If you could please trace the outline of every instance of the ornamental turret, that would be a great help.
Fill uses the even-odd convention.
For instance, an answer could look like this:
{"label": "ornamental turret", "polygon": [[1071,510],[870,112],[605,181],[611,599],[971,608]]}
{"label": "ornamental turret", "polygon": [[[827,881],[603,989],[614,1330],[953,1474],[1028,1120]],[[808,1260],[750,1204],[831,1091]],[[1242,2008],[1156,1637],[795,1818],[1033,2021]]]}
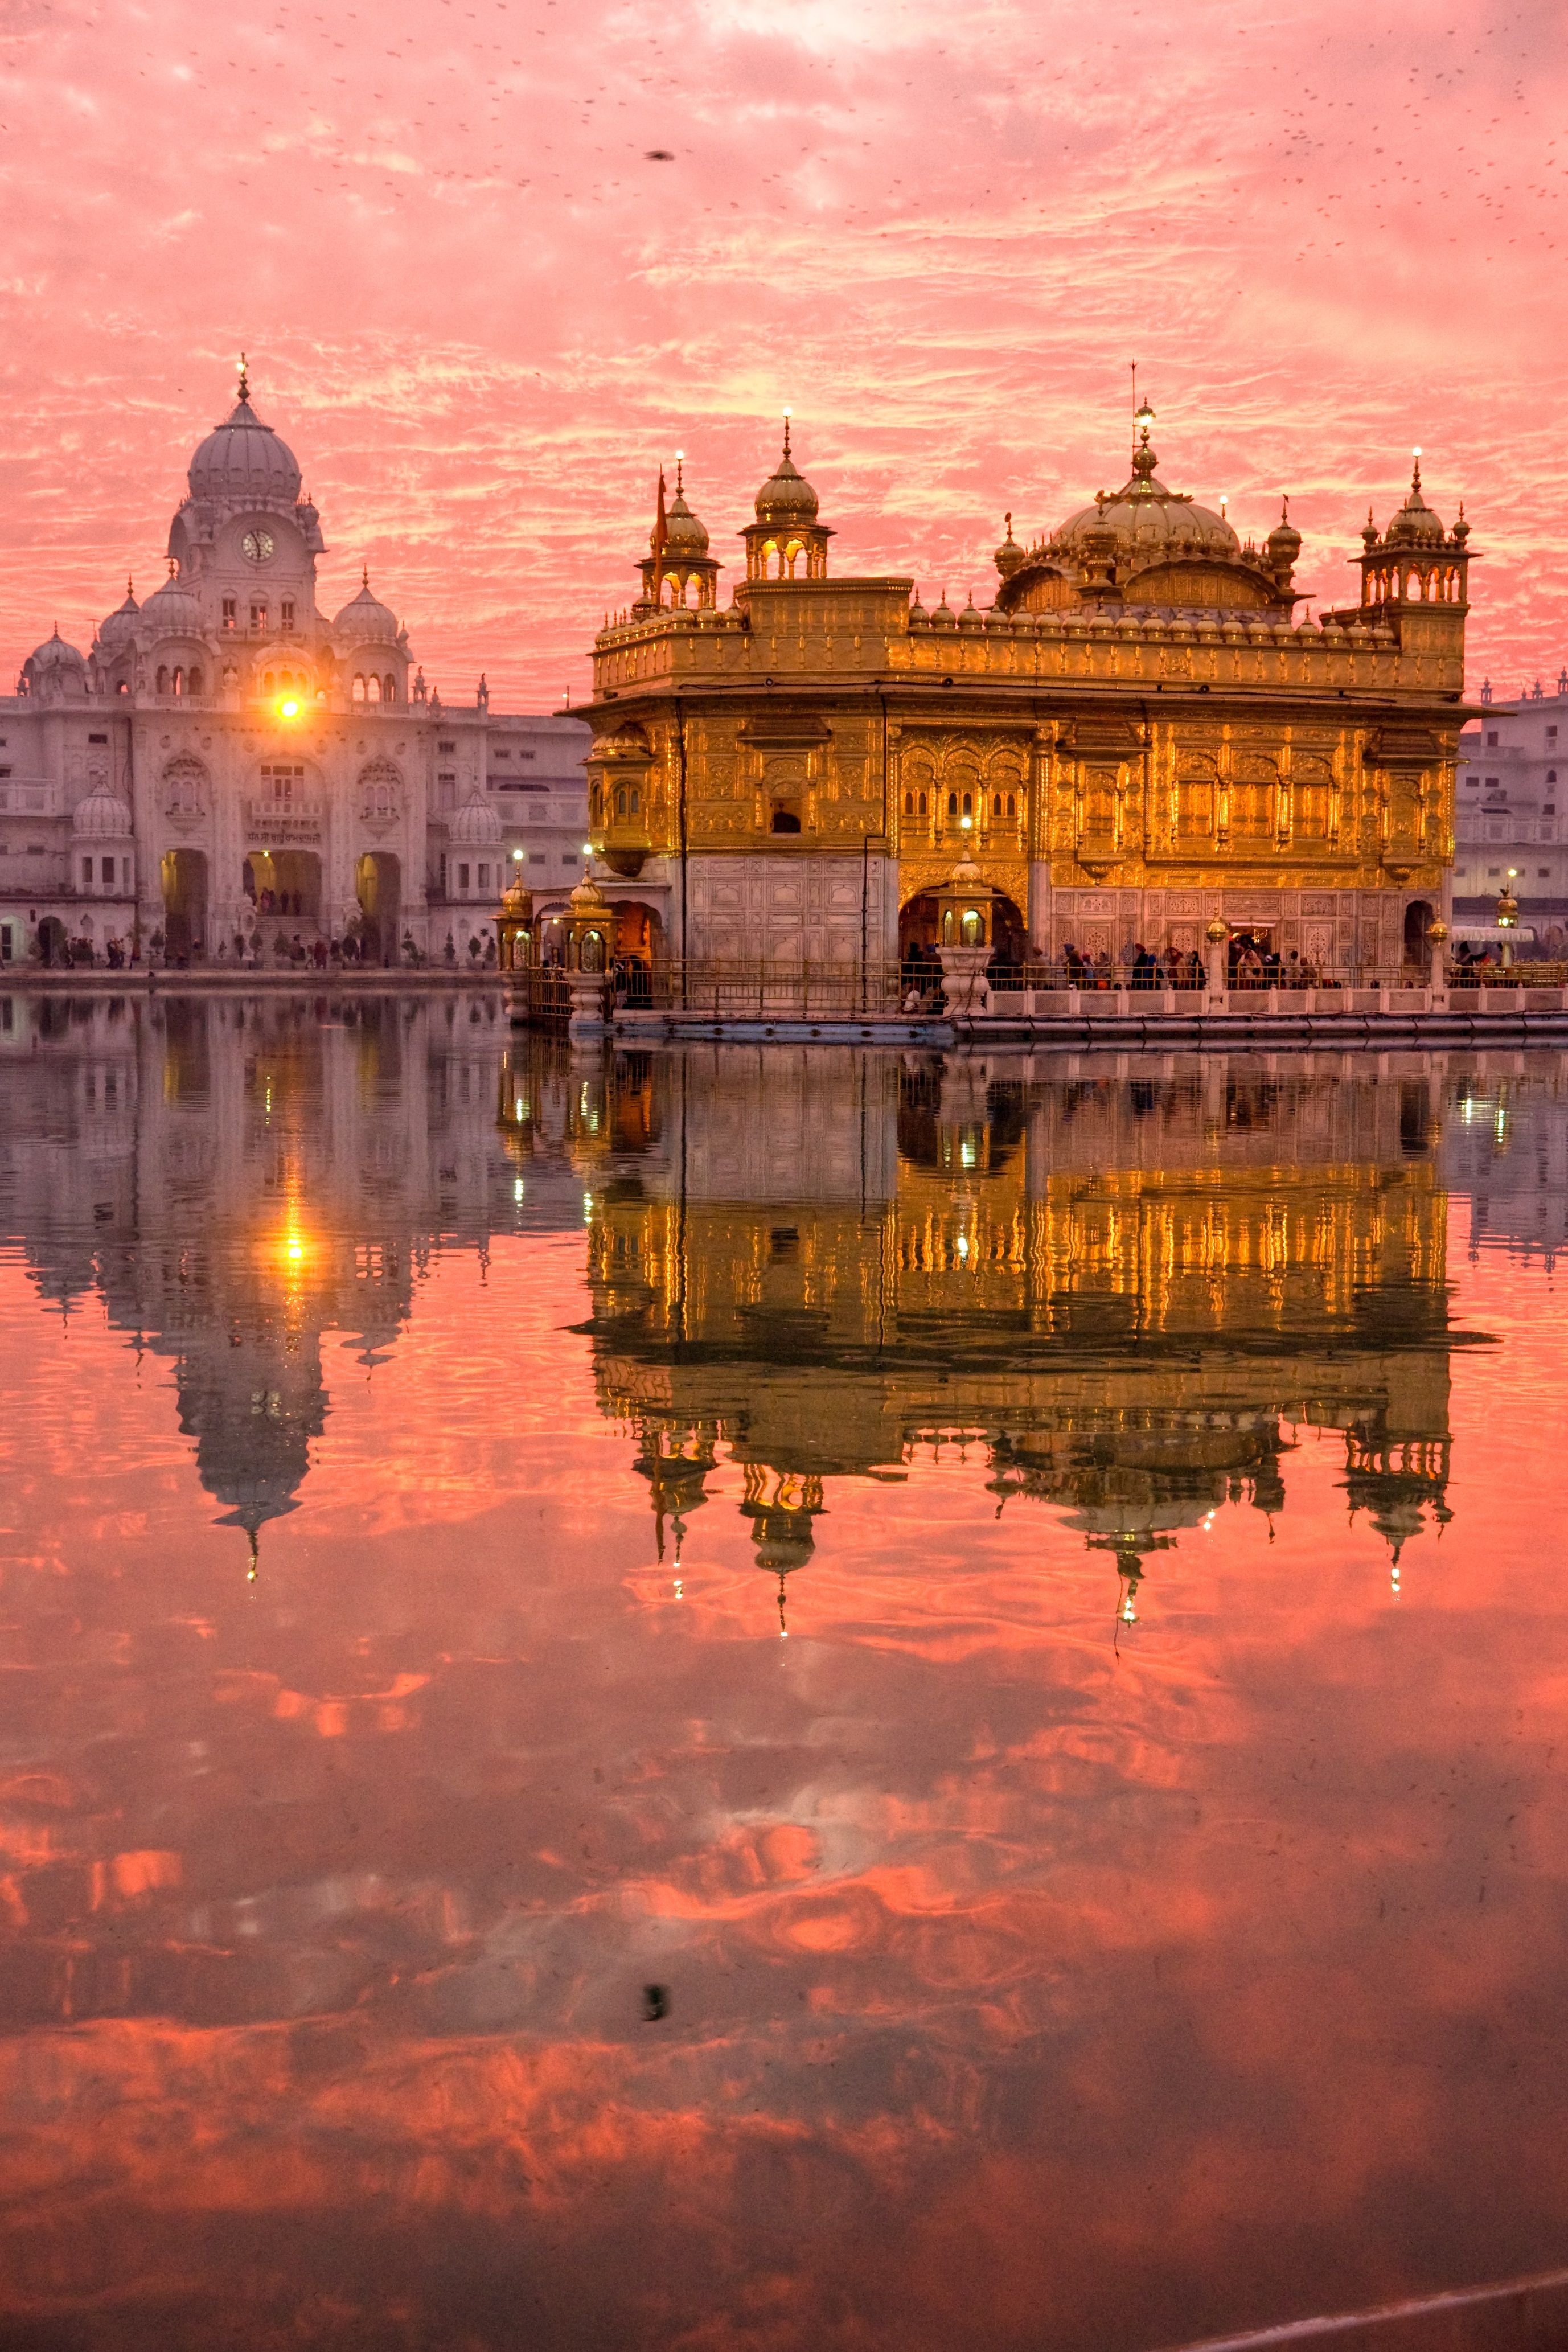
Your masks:
{"label": "ornamental turret", "polygon": [[709,553],[709,532],[685,498],[683,477],[683,453],[678,452],[676,492],[667,509],[665,479],[660,473],[657,513],[649,541],[649,554],[639,562],[643,586],[638,611],[642,614],[660,606],[710,608],[715,605],[720,565]]}
{"label": "ornamental turret", "polygon": [[818,499],[814,488],[795,467],[791,450],[790,413],[784,412],[784,446],[778,466],[760,488],[755,500],[755,520],[742,532],[747,545],[747,580],[821,580],[827,573],[827,542],[835,533],[818,520]]}
{"label": "ornamental turret", "polygon": [[1461,614],[1468,607],[1468,525],[1461,507],[1452,533],[1447,530],[1439,516],[1427,505],[1422,493],[1421,450],[1415,450],[1411,483],[1405,500],[1381,533],[1369,509],[1367,524],[1361,534],[1364,552],[1354,560],[1363,572],[1361,603],[1363,610],[1409,604],[1442,604]]}

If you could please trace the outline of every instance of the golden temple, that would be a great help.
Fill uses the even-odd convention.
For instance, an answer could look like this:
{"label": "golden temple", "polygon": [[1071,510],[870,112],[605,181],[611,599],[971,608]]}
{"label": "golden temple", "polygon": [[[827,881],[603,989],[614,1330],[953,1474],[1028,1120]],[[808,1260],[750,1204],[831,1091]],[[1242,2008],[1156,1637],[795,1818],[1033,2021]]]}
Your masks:
{"label": "golden temple", "polygon": [[1302,541],[1286,512],[1259,545],[1159,478],[1148,403],[1138,412],[1130,478],[1038,538],[1001,541],[991,605],[926,610],[907,576],[836,577],[817,496],[785,446],[744,530],[745,572],[723,606],[707,530],[687,499],[683,470],[640,565],[640,595],[595,638],[589,824],[618,926],[612,949],[662,959],[865,969],[934,938],[934,892],[966,853],[998,896],[995,940],[1008,961],[1054,958],[1066,944],[1117,961],[1134,945],[1196,953],[1215,916],[1322,967],[1391,966],[1423,957],[1426,926],[1447,911],[1469,555],[1464,512],[1450,530],[1424,500],[1419,472],[1385,529],[1363,531],[1359,602],[1302,621],[1294,577]]}

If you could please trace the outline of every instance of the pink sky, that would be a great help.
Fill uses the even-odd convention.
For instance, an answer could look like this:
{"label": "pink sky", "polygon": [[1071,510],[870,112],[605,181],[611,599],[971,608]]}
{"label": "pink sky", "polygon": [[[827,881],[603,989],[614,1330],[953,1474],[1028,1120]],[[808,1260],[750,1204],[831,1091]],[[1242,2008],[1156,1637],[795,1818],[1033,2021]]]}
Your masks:
{"label": "pink sky", "polygon": [[376,6],[0,0],[0,678],[57,620],[82,646],[131,572],[151,588],[191,447],[231,404],[234,353],[249,352],[258,409],[296,448],[329,540],[321,602],[335,610],[366,559],[434,684],[463,700],[484,668],[500,706],[549,709],[586,693],[588,643],[605,606],[627,601],[659,467],[684,447],[691,498],[730,563],[788,402],[842,570],[889,569],[988,602],[1005,509],[1031,534],[1124,475],[1130,359],[1156,403],[1163,476],[1262,535],[1290,490],[1305,590],[1337,601],[1368,500],[1385,517],[1420,443],[1428,497],[1448,520],[1464,497],[1478,548],[1471,681],[1509,692],[1568,661],[1558,318],[1568,257],[1568,68],[1556,7],[1189,0],[1115,9],[1084,0],[805,0],[622,7],[608,0],[380,0]]}

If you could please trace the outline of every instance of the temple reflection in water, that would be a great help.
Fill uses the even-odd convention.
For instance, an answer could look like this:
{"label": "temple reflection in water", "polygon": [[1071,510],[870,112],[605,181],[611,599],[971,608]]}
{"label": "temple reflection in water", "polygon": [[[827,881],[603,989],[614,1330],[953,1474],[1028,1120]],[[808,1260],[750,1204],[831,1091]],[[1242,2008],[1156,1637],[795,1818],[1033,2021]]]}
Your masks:
{"label": "temple reflection in water", "polygon": [[[587,1190],[595,1364],[602,1408],[633,1430],[663,1552],[679,1539],[722,1457],[740,1465],[757,1565],[777,1578],[782,1623],[786,1579],[811,1559],[834,1479],[889,1477],[917,1456],[964,1447],[997,1496],[1042,1499],[1116,1564],[1127,1615],[1150,1559],[1230,1501],[1274,1513],[1287,1503],[1286,1459],[1302,1429],[1342,1433],[1348,1509],[1371,1515],[1394,1561],[1410,1534],[1447,1517],[1450,1328],[1446,1282],[1447,1199],[1435,1161],[1439,1092],[1418,1062],[1401,1078],[1368,1064],[1273,1070],[1252,1056],[1117,1066],[878,1058],[721,1046],[582,1066],[564,1139]],[[548,1148],[536,1115],[540,1050],[514,1047],[501,1087],[501,1121],[522,1166]]]}
{"label": "temple reflection in water", "polygon": [[1368,1516],[1390,1551],[1447,1516],[1450,1325],[1445,1272],[1450,1187],[1470,1195],[1472,1230],[1533,1252],[1561,1245],[1568,1179],[1554,1136],[1563,1073],[1552,1055],[963,1059],[731,1045],[582,1058],[542,1035],[510,1040],[489,998],[323,1000],[283,994],[246,1000],[6,1001],[0,1210],[43,1294],[64,1312],[96,1291],[112,1324],[173,1365],[182,1427],[221,1519],[250,1538],[298,1505],[332,1402],[325,1337],[340,1335],[343,1378],[374,1369],[413,1313],[419,1274],[441,1249],[486,1253],[498,1234],[586,1229],[588,1322],[599,1408],[626,1428],[653,1520],[651,1549],[678,1573],[682,1532],[707,1502],[735,1510],[779,1600],[818,1548],[837,1481],[899,1479],[911,1461],[961,1452],[1031,1544],[1030,1502],[1041,1502],[1120,1574],[1124,1611],[1152,1560],[1226,1505],[1282,1511],[1301,1433],[1338,1433],[1347,1511]]}

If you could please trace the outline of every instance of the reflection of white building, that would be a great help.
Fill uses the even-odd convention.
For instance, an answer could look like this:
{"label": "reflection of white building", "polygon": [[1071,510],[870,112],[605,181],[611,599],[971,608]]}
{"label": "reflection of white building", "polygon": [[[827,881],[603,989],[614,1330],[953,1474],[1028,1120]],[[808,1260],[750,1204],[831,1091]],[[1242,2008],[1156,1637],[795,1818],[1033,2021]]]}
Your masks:
{"label": "reflection of white building", "polygon": [[293,453],[255,414],[243,372],[234,412],[198,446],[169,535],[169,579],[140,604],[132,593],[102,623],[86,656],[56,633],[26,659],[15,698],[0,698],[0,961],[54,958],[67,939],[166,940],[170,956],[272,958],[279,944],[355,936],[374,961],[396,961],[406,939],[438,961],[484,938],[506,874],[521,871],[536,892],[563,894],[579,877],[586,805],[581,762],[589,734],[577,719],[492,715],[483,680],[471,708],[446,709],[415,666],[405,633],[363,577],[358,592],[330,621],[316,607],[316,562],[325,545]]}

